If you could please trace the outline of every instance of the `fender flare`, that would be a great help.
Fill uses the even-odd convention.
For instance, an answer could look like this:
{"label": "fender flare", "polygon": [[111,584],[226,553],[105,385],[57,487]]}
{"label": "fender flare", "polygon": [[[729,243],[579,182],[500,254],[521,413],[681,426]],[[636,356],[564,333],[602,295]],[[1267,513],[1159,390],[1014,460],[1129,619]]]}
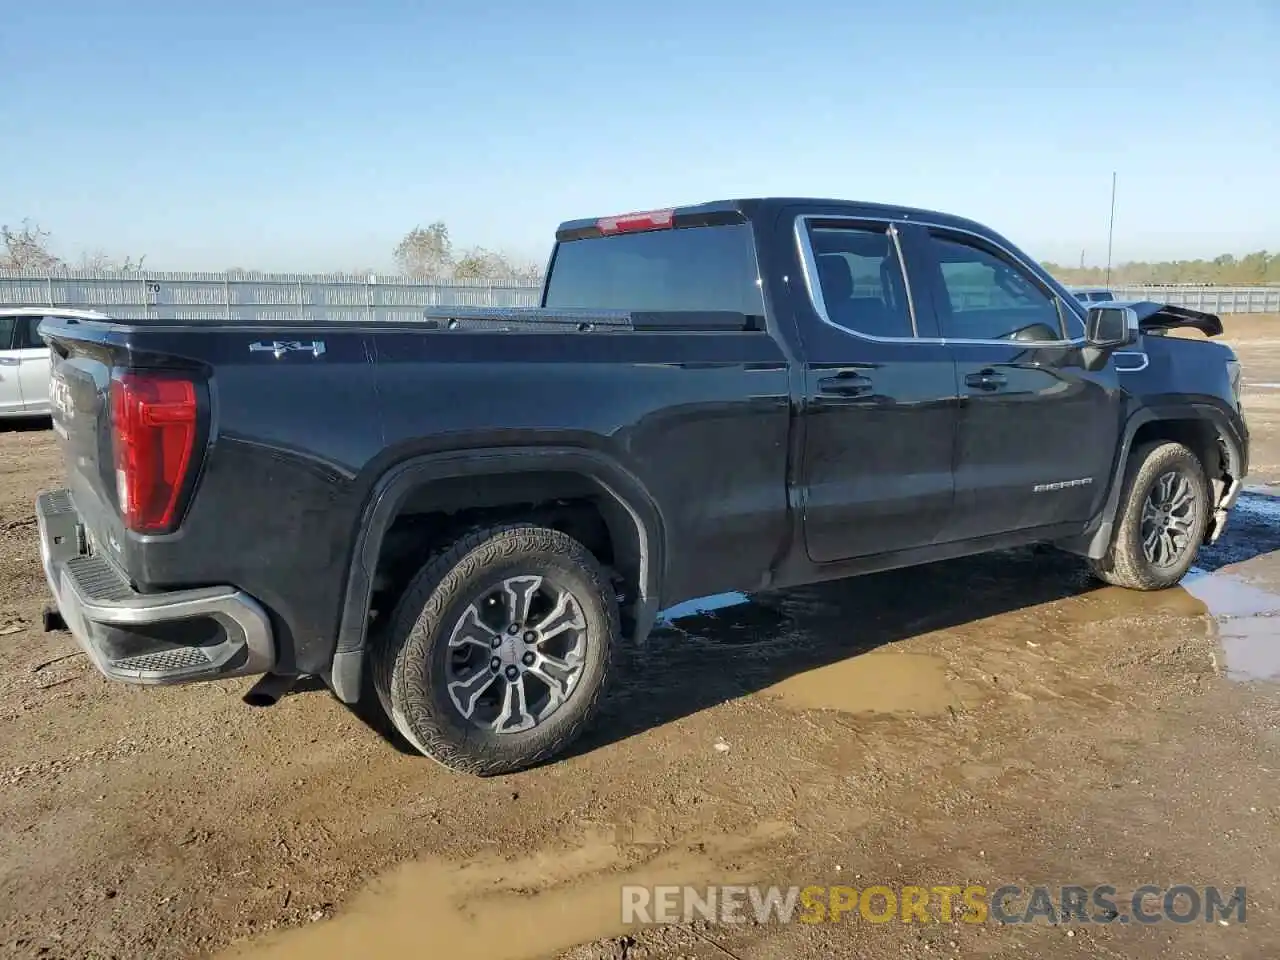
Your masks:
{"label": "fender flare", "polygon": [[554,471],[582,475],[614,502],[633,526],[638,546],[639,591],[634,612],[636,642],[643,642],[656,620],[665,558],[664,532],[659,509],[640,480],[610,457],[588,449],[572,447],[513,446],[479,448],[416,456],[393,464],[377,479],[362,509],[348,571],[329,685],[341,701],[350,704],[359,701],[374,576],[384,537],[410,493],[425,483],[462,477]]}
{"label": "fender flare", "polygon": [[1222,442],[1227,457],[1226,472],[1232,477],[1233,483],[1216,509],[1223,512],[1232,505],[1242,485],[1247,466],[1247,436],[1237,424],[1239,417],[1220,407],[1218,403],[1200,402],[1172,402],[1140,407],[1129,416],[1122,433],[1118,456],[1112,470],[1107,496],[1096,520],[1085,533],[1062,543],[1063,548],[1093,559],[1101,559],[1109,549],[1129,459],[1137,432],[1146,424],[1159,421],[1196,420],[1210,424]]}

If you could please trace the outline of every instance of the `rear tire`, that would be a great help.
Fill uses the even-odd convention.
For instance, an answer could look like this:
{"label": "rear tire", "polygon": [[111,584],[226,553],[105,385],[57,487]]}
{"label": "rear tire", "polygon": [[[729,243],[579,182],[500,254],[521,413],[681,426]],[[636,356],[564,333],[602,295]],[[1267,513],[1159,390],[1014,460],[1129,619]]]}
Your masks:
{"label": "rear tire", "polygon": [[581,734],[595,713],[610,676],[619,623],[617,600],[597,559],[580,543],[555,529],[510,523],[473,532],[431,559],[413,579],[370,649],[375,689],[395,728],[421,753],[453,769],[485,776],[511,772],[532,766],[562,752]]}
{"label": "rear tire", "polygon": [[1154,441],[1134,450],[1129,460],[1111,546],[1104,558],[1089,561],[1094,574],[1105,582],[1131,589],[1150,591],[1168,588],[1179,582],[1191,566],[1205,535],[1211,512],[1210,489],[1201,460],[1187,447],[1176,442]]}

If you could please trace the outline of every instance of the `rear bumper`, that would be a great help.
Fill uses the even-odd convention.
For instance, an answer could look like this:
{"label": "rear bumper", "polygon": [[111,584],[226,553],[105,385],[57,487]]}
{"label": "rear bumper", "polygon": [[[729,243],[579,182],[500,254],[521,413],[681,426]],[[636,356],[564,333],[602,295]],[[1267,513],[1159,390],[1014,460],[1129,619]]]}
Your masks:
{"label": "rear bumper", "polygon": [[68,490],[40,493],[36,501],[42,564],[51,591],[64,621],[94,665],[110,679],[139,684],[178,684],[269,672],[276,662],[270,620],[260,605],[239,589],[219,586],[149,594],[138,593],[107,559],[90,552],[84,527]]}

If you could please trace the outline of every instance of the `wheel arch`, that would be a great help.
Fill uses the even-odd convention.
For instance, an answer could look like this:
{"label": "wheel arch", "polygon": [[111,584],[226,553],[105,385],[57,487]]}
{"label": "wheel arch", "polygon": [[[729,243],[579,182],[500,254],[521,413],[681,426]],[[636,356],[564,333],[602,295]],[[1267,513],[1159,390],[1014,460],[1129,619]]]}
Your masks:
{"label": "wheel arch", "polygon": [[[569,489],[556,486],[556,478],[570,478],[593,494],[615,551],[614,565],[637,590],[631,612],[634,641],[641,642],[653,625],[658,609],[665,558],[665,539],[661,514],[642,482],[609,456],[592,450],[568,447],[494,447],[417,456],[399,462],[388,468],[371,488],[354,534],[354,546],[347,574],[329,684],[342,702],[355,703],[360,697],[374,580],[384,541],[394,521],[413,497],[429,499],[433,490],[456,492],[459,482],[472,487],[486,479],[493,479],[498,490],[515,489],[527,478],[541,492]],[[525,497],[495,493],[487,507],[519,504]]]}
{"label": "wheel arch", "polygon": [[1167,440],[1183,443],[1197,454],[1205,468],[1214,500],[1214,513],[1208,533],[1209,539],[1215,539],[1231,506],[1239,493],[1247,467],[1247,441],[1243,430],[1235,426],[1237,418],[1214,402],[1185,402],[1144,406],[1135,411],[1126,422],[1103,505],[1098,515],[1085,533],[1058,544],[1064,549],[1096,560],[1104,557],[1109,549],[1131,454],[1139,446],[1153,440]]}

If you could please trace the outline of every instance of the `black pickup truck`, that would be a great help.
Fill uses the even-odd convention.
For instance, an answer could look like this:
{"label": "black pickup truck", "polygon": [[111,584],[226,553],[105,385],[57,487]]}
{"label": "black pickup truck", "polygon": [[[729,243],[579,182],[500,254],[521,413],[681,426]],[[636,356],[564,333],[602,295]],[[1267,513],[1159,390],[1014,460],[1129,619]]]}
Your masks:
{"label": "black pickup truck", "polygon": [[1209,339],[1165,335],[1176,326],[1221,334],[1218,317],[1141,301],[1087,307],[1002,236],[971,220],[915,209],[825,200],[757,198],[563,223],[538,309],[431,309],[414,322],[249,324],[49,319],[40,328],[53,353],[51,401],[66,461],[67,488],[38,496],[43,561],[61,619],[107,677],[152,685],[261,674],[252,696],[270,702],[300,675],[319,676],[348,704],[371,688],[400,732],[427,756],[483,775],[518,769],[558,753],[579,733],[601,699],[618,645],[643,642],[661,608],[718,591],[778,588],[1041,541],[1087,557],[1103,580],[1135,589],[1168,588],[1186,573],[1200,544],[1219,535],[1246,473],[1248,450],[1235,354]]}

